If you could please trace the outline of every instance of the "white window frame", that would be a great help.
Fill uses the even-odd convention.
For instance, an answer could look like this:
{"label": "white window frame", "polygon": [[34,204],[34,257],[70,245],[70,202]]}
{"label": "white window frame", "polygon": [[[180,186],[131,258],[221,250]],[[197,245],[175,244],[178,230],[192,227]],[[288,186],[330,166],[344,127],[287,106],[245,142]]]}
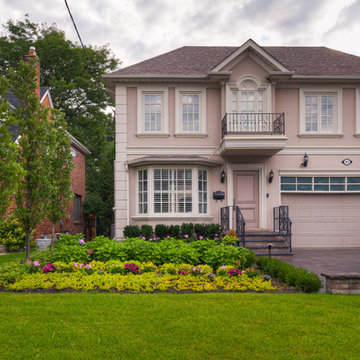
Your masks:
{"label": "white window frame", "polygon": [[[271,87],[271,83],[263,83],[256,77],[252,75],[248,74],[239,78],[236,83],[231,84],[227,84],[226,89],[226,113],[233,113],[232,106],[232,93],[235,91],[239,92],[244,91],[250,91],[263,92],[263,113],[272,113],[272,106]],[[256,88],[250,89],[249,90],[242,88],[247,82],[251,82],[255,83]],[[256,99],[258,98],[256,95]],[[238,96],[239,99],[239,93]]]}
{"label": "white window frame", "polygon": [[[334,137],[342,136],[342,88],[309,87],[307,88],[300,88],[299,94],[300,98],[299,100],[300,120],[300,131],[299,136],[301,137],[322,136],[327,137],[336,136]],[[318,111],[318,131],[306,131],[306,96],[317,96],[321,99],[322,95],[327,96],[334,96],[334,131],[322,131],[321,128],[321,100],[320,100]]]}
{"label": "white window frame", "polygon": [[[203,137],[207,136],[206,131],[206,88],[180,87],[175,88],[175,136],[190,136],[188,137],[197,136]],[[182,99],[183,95],[199,95],[199,131],[183,131],[182,124]]]}
{"label": "white window frame", "polygon": [[[159,87],[153,86],[151,87],[138,87],[137,92],[137,136],[144,136],[148,137],[155,136],[169,136],[168,129],[169,110],[168,105],[168,88],[164,87]],[[161,95],[162,99],[161,116],[161,131],[145,131],[145,95]]]}
{"label": "white window frame", "polygon": [[[210,214],[210,170],[205,167],[189,165],[174,165],[170,166],[162,165],[157,166],[155,165],[146,167],[136,168],[136,209],[135,216],[138,218],[185,218],[193,217],[202,218],[208,218]],[[168,169],[172,170],[179,169],[192,169],[192,212],[176,213],[154,213],[154,169]],[[139,200],[138,191],[139,171],[142,170],[147,170],[148,191],[148,213],[139,213]],[[199,213],[199,207],[198,170],[203,170],[207,171],[207,213]]]}

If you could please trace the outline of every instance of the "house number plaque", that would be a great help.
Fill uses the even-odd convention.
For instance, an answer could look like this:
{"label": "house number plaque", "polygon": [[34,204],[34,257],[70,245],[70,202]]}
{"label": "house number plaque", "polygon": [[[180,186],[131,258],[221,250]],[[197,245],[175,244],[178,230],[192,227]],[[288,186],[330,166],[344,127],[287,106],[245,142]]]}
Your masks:
{"label": "house number plaque", "polygon": [[343,161],[342,159],[342,163],[346,166],[348,166],[352,164],[352,160],[347,158],[346,157]]}

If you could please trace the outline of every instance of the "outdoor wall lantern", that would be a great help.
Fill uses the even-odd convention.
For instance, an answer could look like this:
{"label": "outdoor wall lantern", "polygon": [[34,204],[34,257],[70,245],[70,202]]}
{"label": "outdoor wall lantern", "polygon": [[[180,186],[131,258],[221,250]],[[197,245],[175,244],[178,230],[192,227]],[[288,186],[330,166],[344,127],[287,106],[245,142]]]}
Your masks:
{"label": "outdoor wall lantern", "polygon": [[221,179],[220,177],[221,183],[223,183],[225,182],[225,177],[226,175],[224,170],[222,170],[221,175]]}
{"label": "outdoor wall lantern", "polygon": [[309,159],[308,155],[307,154],[306,152],[304,155],[303,163],[301,163],[301,166],[306,167],[307,167]]}
{"label": "outdoor wall lantern", "polygon": [[274,177],[274,173],[272,168],[269,174],[268,182],[271,183],[272,183]]}

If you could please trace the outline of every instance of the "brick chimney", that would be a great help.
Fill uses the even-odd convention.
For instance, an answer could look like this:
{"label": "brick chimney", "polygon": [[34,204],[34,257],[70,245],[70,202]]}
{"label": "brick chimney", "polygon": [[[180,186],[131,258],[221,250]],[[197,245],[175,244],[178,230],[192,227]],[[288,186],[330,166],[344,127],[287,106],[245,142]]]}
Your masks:
{"label": "brick chimney", "polygon": [[29,59],[32,58],[36,58],[37,62],[36,60],[36,87],[35,91],[40,101],[40,62],[36,54],[35,47],[31,46],[27,55],[25,55],[25,62],[29,62]]}

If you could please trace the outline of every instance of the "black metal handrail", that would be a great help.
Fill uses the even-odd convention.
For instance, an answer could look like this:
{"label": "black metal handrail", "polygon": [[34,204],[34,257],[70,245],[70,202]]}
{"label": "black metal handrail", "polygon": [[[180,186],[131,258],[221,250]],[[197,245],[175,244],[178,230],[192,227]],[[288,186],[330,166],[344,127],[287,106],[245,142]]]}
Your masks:
{"label": "black metal handrail", "polygon": [[239,247],[241,243],[244,248],[245,246],[245,229],[246,223],[244,218],[239,207],[240,206],[227,206],[221,208],[221,227],[226,234],[230,229],[230,217],[234,221],[231,223],[235,224],[235,230],[236,234],[239,239],[237,243]]}
{"label": "black metal handrail", "polygon": [[226,113],[222,120],[221,125],[222,138],[228,134],[238,135],[253,134],[285,135],[285,117],[284,113]]}
{"label": "black metal handrail", "polygon": [[292,250],[292,222],[289,216],[289,207],[287,206],[280,206],[278,207],[274,207],[273,210],[273,228],[274,232],[277,232],[284,237],[284,239],[288,244],[290,253]]}

